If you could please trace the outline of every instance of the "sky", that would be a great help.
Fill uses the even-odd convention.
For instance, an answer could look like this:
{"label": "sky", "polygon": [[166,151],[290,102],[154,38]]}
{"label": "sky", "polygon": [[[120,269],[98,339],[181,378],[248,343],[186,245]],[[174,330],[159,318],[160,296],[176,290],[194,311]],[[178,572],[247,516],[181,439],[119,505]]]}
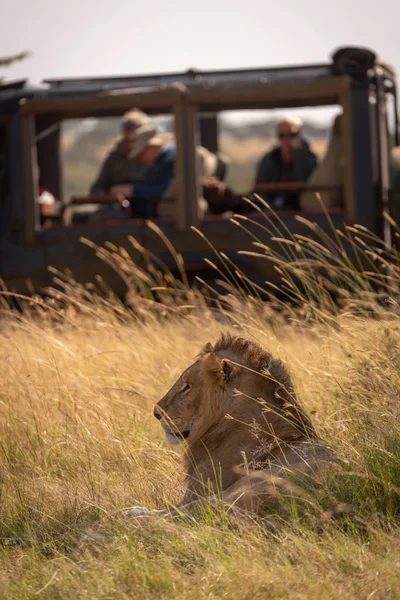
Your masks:
{"label": "sky", "polygon": [[35,84],[46,78],[110,75],[124,75],[185,70],[189,68],[208,69],[238,68],[322,62],[328,61],[333,50],[342,45],[360,45],[372,48],[381,59],[393,65],[400,77],[400,0],[360,1],[339,0],[329,3],[316,0],[205,0],[198,2],[179,0],[144,0],[140,2],[133,0],[62,0],[2,0],[0,4],[0,57],[27,50],[33,53],[31,57],[0,72],[7,80],[28,78]]}

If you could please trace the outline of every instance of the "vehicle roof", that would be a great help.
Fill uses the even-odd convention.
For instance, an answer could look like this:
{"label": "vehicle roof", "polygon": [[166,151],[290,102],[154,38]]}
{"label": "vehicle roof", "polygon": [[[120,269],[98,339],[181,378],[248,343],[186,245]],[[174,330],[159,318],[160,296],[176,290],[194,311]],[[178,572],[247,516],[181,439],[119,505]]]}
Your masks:
{"label": "vehicle roof", "polygon": [[[52,78],[43,80],[40,85],[31,85],[28,80],[21,80],[3,83],[0,87],[0,112],[11,112],[17,110],[21,99],[62,97],[88,95],[135,88],[163,88],[175,83],[180,83],[190,90],[205,89],[219,85],[239,86],[245,84],[292,82],[307,82],[332,77],[333,73],[332,63],[249,68],[220,70],[203,70],[191,69],[181,72],[136,75],[72,78]],[[391,78],[395,75],[392,70],[381,63],[375,63],[383,68],[387,77]]]}
{"label": "vehicle roof", "polygon": [[231,70],[203,71],[192,69],[182,72],[165,73],[142,75],[114,76],[54,79],[46,79],[38,86],[31,85],[28,80],[20,80],[0,85],[0,104],[24,98],[62,96],[99,93],[126,88],[159,87],[169,86],[174,83],[181,83],[189,89],[206,87],[218,84],[233,84],[300,79],[311,79],[331,75],[331,65],[327,64],[317,65],[266,67]]}

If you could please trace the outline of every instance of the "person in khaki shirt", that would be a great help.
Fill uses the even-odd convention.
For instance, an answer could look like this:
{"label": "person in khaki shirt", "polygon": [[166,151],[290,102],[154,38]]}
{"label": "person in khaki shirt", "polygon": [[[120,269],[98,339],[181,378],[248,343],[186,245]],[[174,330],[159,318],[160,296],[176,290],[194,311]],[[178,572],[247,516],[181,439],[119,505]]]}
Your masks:
{"label": "person in khaki shirt", "polygon": [[96,179],[90,189],[90,195],[98,195],[109,194],[112,187],[116,185],[131,184],[138,184],[143,182],[148,171],[148,167],[139,161],[132,153],[132,149],[135,141],[136,131],[144,126],[153,129],[155,135],[155,129],[149,116],[137,109],[133,109],[125,114],[122,119],[121,126],[121,137],[106,158]]}
{"label": "person in khaki shirt", "polygon": [[[327,209],[343,206],[343,194],[339,189],[324,190],[324,186],[344,186],[344,180],[345,158],[343,149],[342,122],[343,115],[340,114],[335,117],[331,131],[330,138],[325,154],[317,167],[313,172],[307,182],[306,189],[301,192],[299,198],[300,209],[310,211],[320,211],[322,205]],[[313,190],[307,190],[308,185],[316,189]],[[318,190],[319,185],[323,188]]]}
{"label": "person in khaki shirt", "polygon": [[[226,185],[225,181],[230,163],[229,158],[219,153],[214,153],[202,146],[196,146],[197,163],[201,182],[201,195],[198,199],[198,215],[201,220],[207,213],[217,215],[229,211],[241,212],[244,201],[233,193],[231,189]],[[172,218],[176,216],[176,207],[177,185],[175,174],[174,174],[157,207],[159,217],[168,218]]]}

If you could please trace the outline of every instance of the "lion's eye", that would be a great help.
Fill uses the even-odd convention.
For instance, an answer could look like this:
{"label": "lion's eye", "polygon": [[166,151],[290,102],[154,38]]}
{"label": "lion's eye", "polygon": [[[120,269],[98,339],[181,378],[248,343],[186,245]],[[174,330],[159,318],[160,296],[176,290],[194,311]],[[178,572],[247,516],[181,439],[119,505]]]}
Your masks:
{"label": "lion's eye", "polygon": [[183,389],[183,391],[184,393],[189,391],[191,389],[191,385],[187,383],[186,383]]}

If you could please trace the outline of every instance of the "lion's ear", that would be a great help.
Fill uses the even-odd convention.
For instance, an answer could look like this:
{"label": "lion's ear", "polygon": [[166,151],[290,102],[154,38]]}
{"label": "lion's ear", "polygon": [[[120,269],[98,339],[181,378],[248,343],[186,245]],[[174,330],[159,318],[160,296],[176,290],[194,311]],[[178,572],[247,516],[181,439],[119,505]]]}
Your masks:
{"label": "lion's ear", "polygon": [[227,383],[231,380],[233,372],[233,367],[232,363],[228,360],[226,359],[222,359],[221,363],[224,381]]}
{"label": "lion's ear", "polygon": [[202,364],[204,369],[210,372],[218,373],[221,372],[221,361],[217,355],[216,355],[212,352],[208,352],[202,359]]}
{"label": "lion's ear", "polygon": [[204,350],[204,352],[208,353],[212,353],[213,351],[213,347],[211,343],[209,342],[205,345]]}
{"label": "lion's ear", "polygon": [[203,367],[207,372],[213,375],[217,380],[221,384],[229,382],[232,376],[233,370],[233,366],[231,362],[226,359],[220,359],[218,356],[211,352],[202,358]]}

